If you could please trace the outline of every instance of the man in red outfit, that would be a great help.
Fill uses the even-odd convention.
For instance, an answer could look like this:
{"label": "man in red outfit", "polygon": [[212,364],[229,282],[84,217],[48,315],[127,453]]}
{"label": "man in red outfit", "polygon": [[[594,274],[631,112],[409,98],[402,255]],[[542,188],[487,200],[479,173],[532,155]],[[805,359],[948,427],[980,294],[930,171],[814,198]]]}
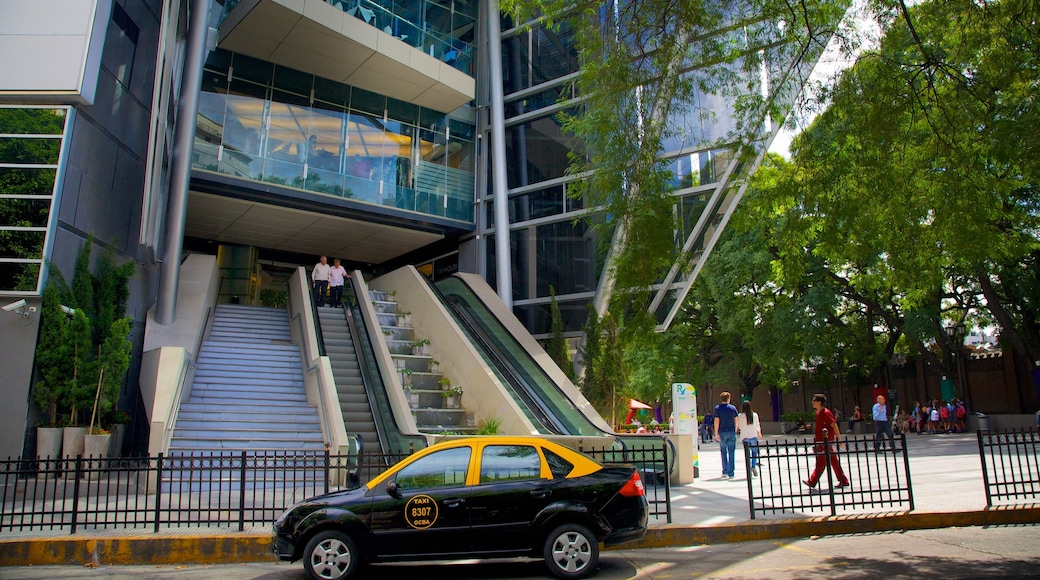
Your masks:
{"label": "man in red outfit", "polygon": [[831,469],[838,480],[837,488],[846,487],[850,484],[840,465],[836,451],[830,441],[840,441],[840,432],[834,416],[826,406],[826,396],[822,394],[814,394],[812,404],[816,411],[815,424],[815,438],[816,464],[812,476],[802,482],[811,488],[815,487],[827,466],[827,461],[825,450],[829,449]]}

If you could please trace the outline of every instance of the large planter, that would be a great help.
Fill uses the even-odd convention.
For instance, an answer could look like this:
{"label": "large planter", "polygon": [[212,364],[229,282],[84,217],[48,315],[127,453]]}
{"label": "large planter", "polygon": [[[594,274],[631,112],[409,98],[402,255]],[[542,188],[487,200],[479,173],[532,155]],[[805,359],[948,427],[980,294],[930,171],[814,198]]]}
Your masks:
{"label": "large planter", "polygon": [[63,452],[65,475],[66,479],[75,478],[75,459],[84,454],[85,444],[85,439],[88,427],[64,427],[63,434],[62,452]]}
{"label": "large planter", "polygon": [[83,456],[87,458],[103,458],[108,457],[111,437],[110,433],[102,434],[89,434],[85,435]]}
{"label": "large planter", "polygon": [[36,440],[37,456],[38,460],[41,460],[39,470],[51,477],[56,477],[59,469],[63,438],[63,428],[57,427],[38,427]]}
{"label": "large planter", "polygon": [[125,424],[113,424],[110,429],[111,435],[109,450],[108,452],[110,457],[121,457],[123,444],[127,427]]}
{"label": "large planter", "polygon": [[63,430],[63,439],[62,443],[63,457],[67,459],[73,459],[84,454],[85,437],[88,429],[87,427],[65,427]]}

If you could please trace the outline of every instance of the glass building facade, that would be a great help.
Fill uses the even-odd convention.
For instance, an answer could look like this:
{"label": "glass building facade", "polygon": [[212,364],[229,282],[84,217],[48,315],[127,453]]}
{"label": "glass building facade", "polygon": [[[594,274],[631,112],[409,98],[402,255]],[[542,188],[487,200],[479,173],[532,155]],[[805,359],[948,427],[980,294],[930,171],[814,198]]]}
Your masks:
{"label": "glass building facade", "polygon": [[474,158],[474,125],[422,107],[239,54],[217,49],[210,53],[204,70],[192,167],[255,181],[272,183],[325,194],[470,222],[473,218]]}

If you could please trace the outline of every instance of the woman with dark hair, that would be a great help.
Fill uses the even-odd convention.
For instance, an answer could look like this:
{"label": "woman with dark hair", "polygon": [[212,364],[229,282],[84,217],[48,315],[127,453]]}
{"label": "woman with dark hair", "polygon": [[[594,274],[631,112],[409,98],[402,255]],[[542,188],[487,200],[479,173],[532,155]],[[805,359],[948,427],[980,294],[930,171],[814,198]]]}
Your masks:
{"label": "woman with dark hair", "polygon": [[757,447],[759,439],[763,437],[761,430],[761,425],[758,414],[752,410],[751,401],[743,401],[741,408],[741,412],[738,417],[738,423],[737,428],[742,442],[746,442],[746,448],[750,456],[750,476],[758,476],[758,456]]}

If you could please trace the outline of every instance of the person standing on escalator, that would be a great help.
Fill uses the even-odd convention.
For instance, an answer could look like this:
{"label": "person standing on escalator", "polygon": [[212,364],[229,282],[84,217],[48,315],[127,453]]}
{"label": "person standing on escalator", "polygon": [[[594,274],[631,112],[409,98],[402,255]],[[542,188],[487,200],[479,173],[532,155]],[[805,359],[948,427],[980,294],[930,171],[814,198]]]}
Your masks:
{"label": "person standing on escalator", "polygon": [[333,265],[330,270],[329,275],[330,299],[330,306],[334,308],[341,308],[345,281],[346,279],[350,279],[350,276],[341,264],[341,260],[337,258],[333,260]]}

